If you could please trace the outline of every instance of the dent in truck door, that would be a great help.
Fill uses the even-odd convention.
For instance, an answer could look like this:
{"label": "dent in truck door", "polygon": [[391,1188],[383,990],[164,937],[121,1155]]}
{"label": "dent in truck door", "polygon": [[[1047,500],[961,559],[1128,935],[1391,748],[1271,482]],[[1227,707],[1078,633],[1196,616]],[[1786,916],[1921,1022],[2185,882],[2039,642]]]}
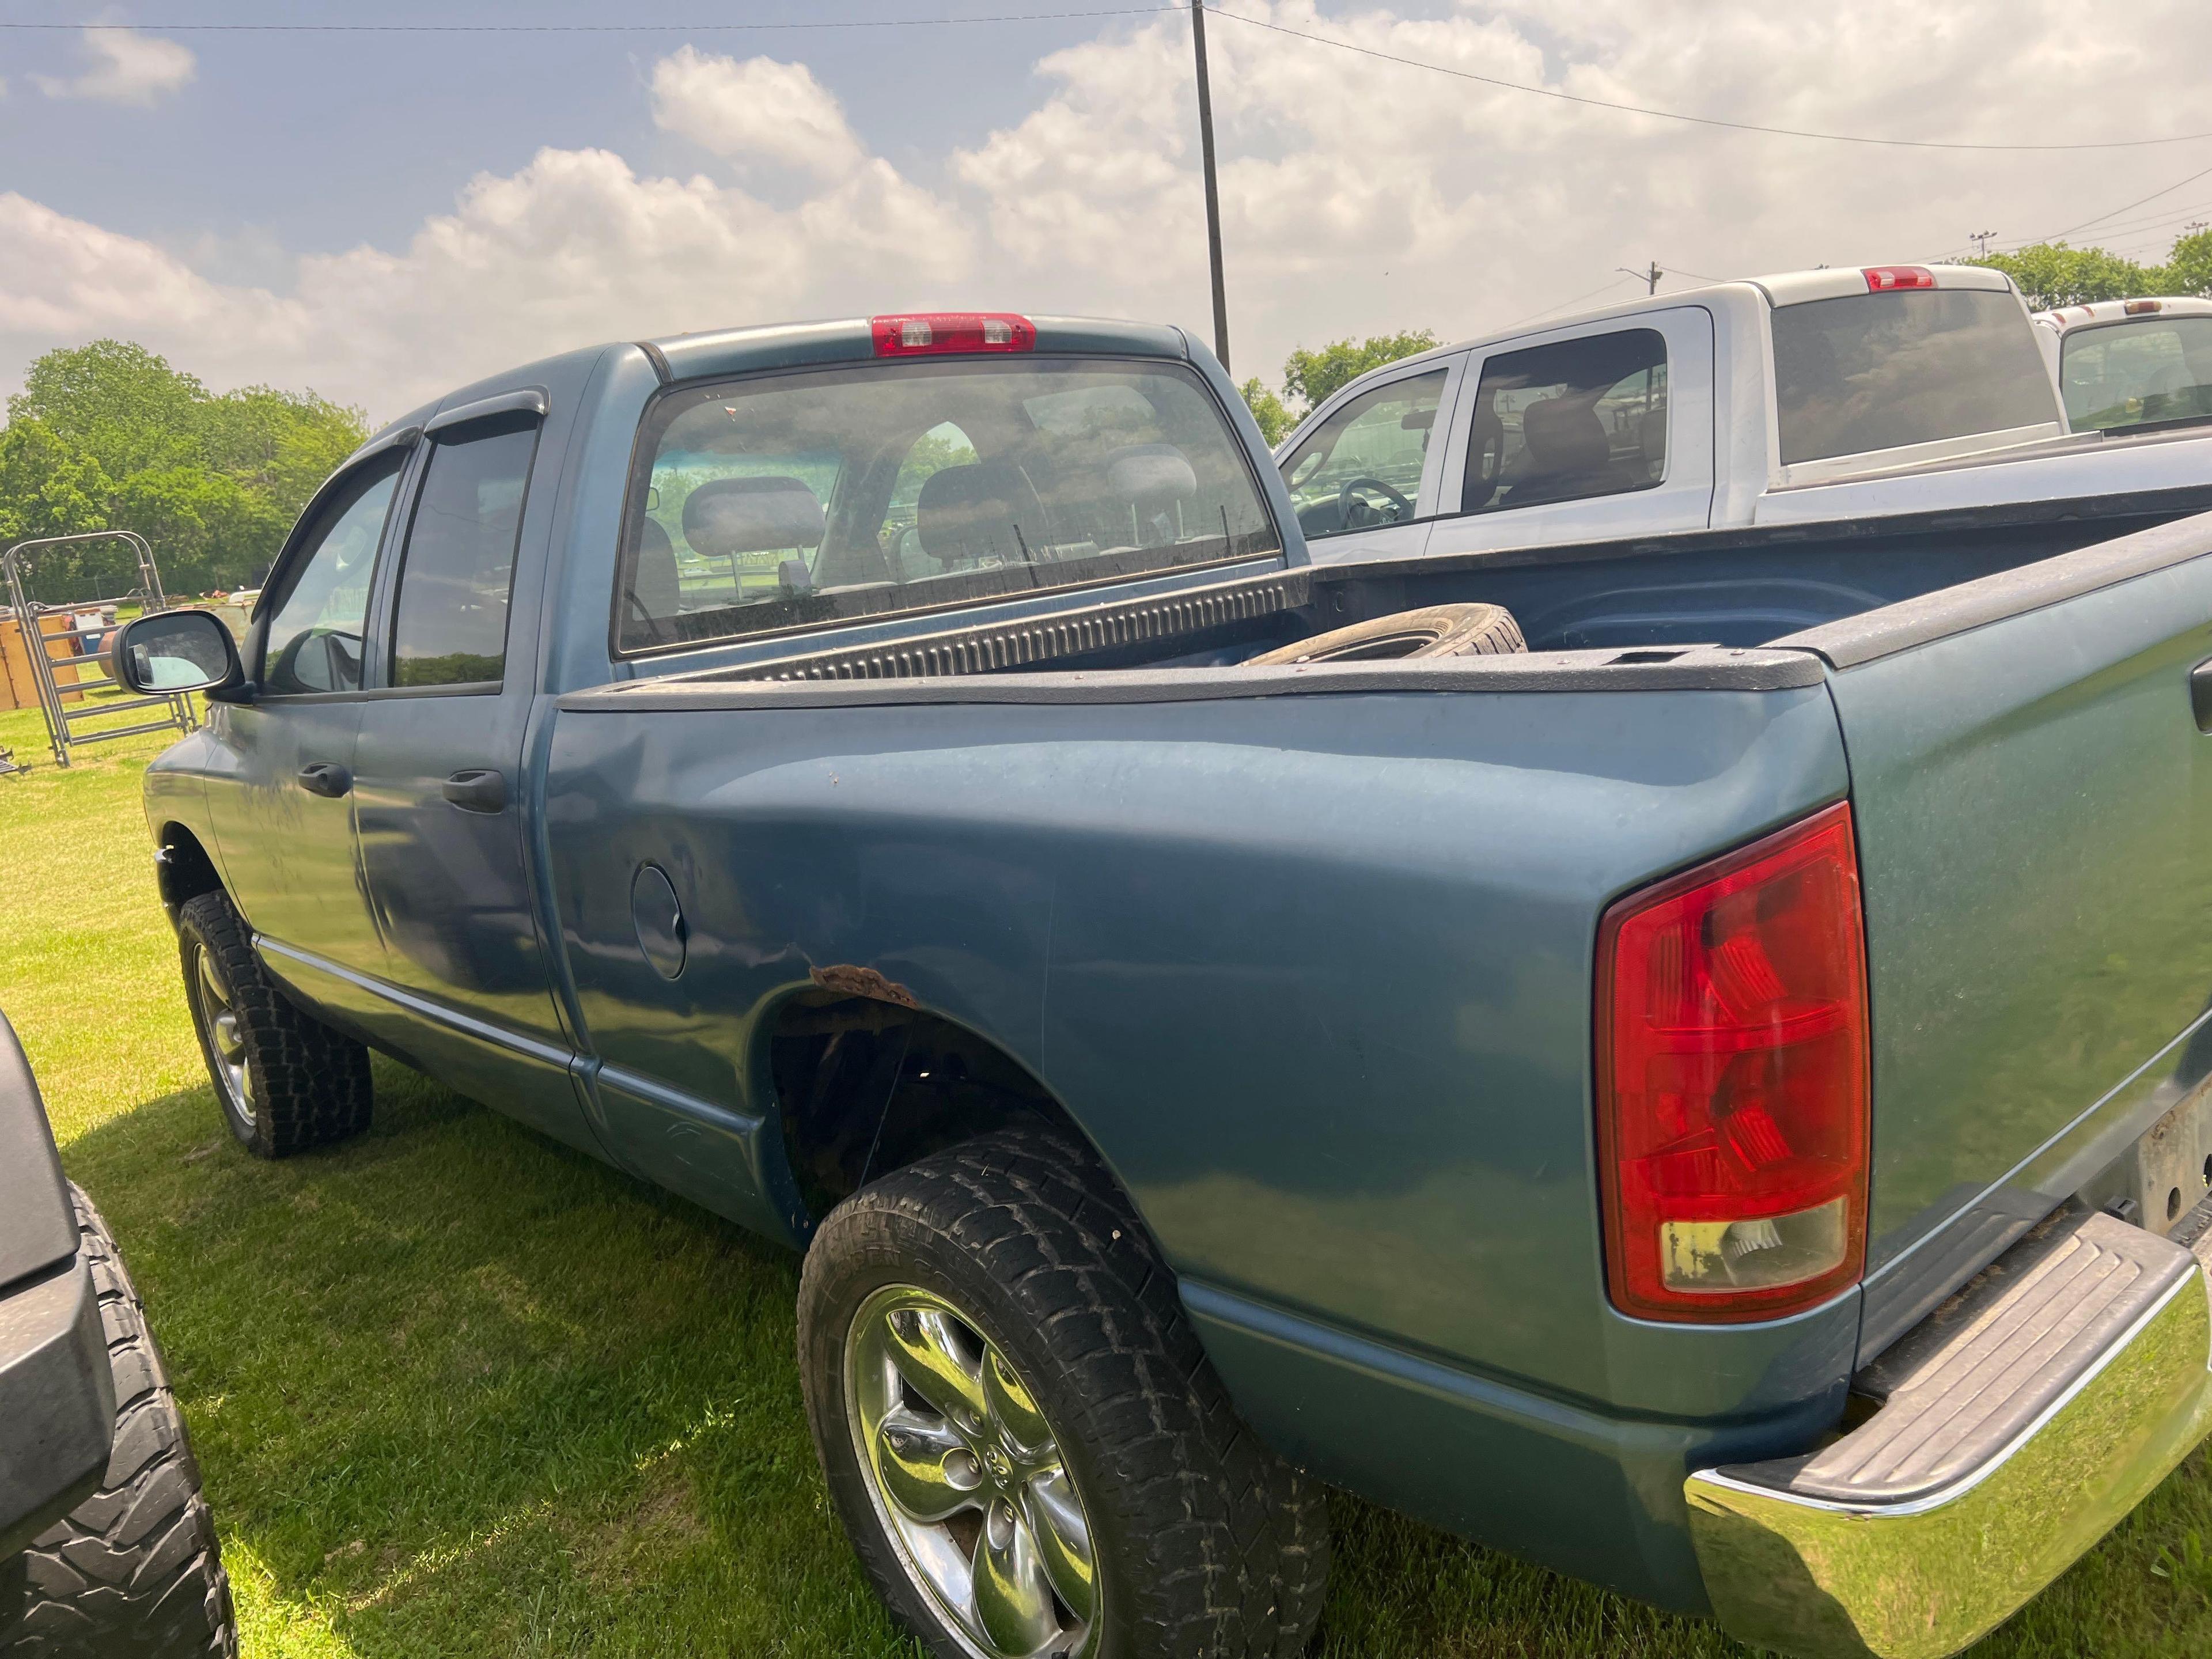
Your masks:
{"label": "dent in truck door", "polygon": [[[1877,1350],[2020,1231],[2098,1173],[2202,1082],[2207,1044],[2186,1041],[2212,999],[2212,738],[2198,731],[2191,695],[2191,670],[2212,655],[2212,557],[2195,556],[1844,668],[1832,681],[1850,756],[1865,894],[1873,1016],[1875,1122],[1866,1352]],[[2186,521],[2034,566],[2039,580],[2059,580],[2128,547],[2202,546],[2206,532]],[[2020,579],[1998,576],[1893,609],[1891,616],[1968,603]],[[2204,1192],[2195,1152],[2181,1208]],[[2162,1201],[2141,1218],[2158,1232],[2168,1224]]]}
{"label": "dent in truck door", "polygon": [[208,805],[231,894],[253,930],[268,939],[300,946],[356,970],[375,971],[382,949],[364,901],[355,854],[350,773],[361,710],[362,651],[373,574],[407,452],[392,449],[331,485],[274,578],[276,596],[256,632],[257,647],[248,670],[260,688],[256,702],[211,705]]}
{"label": "dent in truck door", "polygon": [[363,706],[356,764],[362,875],[385,947],[382,976],[398,994],[378,1016],[402,1030],[401,1045],[453,1085],[586,1151],[598,1150],[566,1073],[572,1050],[555,1009],[546,959],[532,909],[523,838],[522,750],[534,684],[537,593],[544,561],[522,557],[526,506],[543,422],[538,409],[526,404],[433,420],[398,552],[380,588],[374,621],[376,697]]}

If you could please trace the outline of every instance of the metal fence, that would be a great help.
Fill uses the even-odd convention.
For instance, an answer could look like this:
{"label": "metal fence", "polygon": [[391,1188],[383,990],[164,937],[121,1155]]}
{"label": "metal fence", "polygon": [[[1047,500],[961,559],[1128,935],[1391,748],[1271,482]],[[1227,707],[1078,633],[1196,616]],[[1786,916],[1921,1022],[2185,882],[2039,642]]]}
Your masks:
{"label": "metal fence", "polygon": [[[67,769],[72,747],[164,729],[189,733],[198,724],[189,696],[181,695],[100,696],[118,688],[97,647],[106,646],[116,625],[104,621],[107,610],[135,605],[147,612],[167,608],[150,546],[134,532],[116,530],[27,540],[15,544],[0,556],[12,617],[44,718],[56,765]],[[103,540],[123,540],[137,556],[138,586],[115,599],[46,603],[38,599],[29,580],[38,554],[52,548]],[[96,723],[155,708],[164,711],[158,716],[112,726]],[[95,618],[89,626],[80,620],[88,612]]]}

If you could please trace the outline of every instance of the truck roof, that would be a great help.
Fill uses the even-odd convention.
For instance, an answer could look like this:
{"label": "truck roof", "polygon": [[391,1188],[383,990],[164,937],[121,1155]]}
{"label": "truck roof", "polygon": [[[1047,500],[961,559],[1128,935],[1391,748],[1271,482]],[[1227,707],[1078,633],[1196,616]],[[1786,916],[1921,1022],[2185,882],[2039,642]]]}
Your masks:
{"label": "truck roof", "polygon": [[1180,327],[1120,319],[997,312],[947,310],[885,312],[871,316],[743,326],[679,333],[645,340],[607,342],[512,368],[456,388],[382,425],[349,460],[382,446],[395,434],[422,425],[441,411],[543,380],[545,366],[572,357],[630,348],[645,352],[664,383],[769,369],[875,361],[874,324],[886,319],[920,320],[1016,316],[1035,329],[1034,351],[1191,360],[1191,341]]}
{"label": "truck roof", "polygon": [[2212,315],[2212,299],[2187,296],[2162,296],[2104,301],[2035,313],[2032,319],[2038,325],[2062,335],[2074,329],[2158,314]]}
{"label": "truck roof", "polygon": [[1771,308],[1869,293],[1869,272],[1924,272],[1937,289],[2014,290],[2014,285],[2006,274],[1991,267],[1938,264],[1821,267],[1728,280],[1549,318],[1530,319],[1509,329],[1449,343],[1369,371],[1346,385],[1355,387],[1370,379],[1401,371],[1407,365],[1602,321],[1627,319],[1691,304],[1712,295],[1754,296]]}

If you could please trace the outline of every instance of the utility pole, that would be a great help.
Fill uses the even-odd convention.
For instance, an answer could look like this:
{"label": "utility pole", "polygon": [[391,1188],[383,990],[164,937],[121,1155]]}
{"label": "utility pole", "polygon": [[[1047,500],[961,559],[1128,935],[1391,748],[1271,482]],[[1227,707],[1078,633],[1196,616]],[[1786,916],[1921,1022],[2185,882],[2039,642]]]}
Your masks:
{"label": "utility pole", "polygon": [[1667,274],[1656,264],[1656,260],[1650,263],[1648,270],[1636,270],[1624,267],[1615,268],[1623,273],[1647,283],[1647,295],[1656,295],[1656,283]]}
{"label": "utility pole", "polygon": [[1989,252],[1989,246],[1996,237],[1998,234],[1991,229],[1969,234],[1968,240],[1973,243],[1977,258],[1985,258]]}
{"label": "utility pole", "polygon": [[1216,354],[1225,371],[1230,360],[1213,129],[1204,21],[1204,0],[1191,0],[1202,162],[1206,215]]}

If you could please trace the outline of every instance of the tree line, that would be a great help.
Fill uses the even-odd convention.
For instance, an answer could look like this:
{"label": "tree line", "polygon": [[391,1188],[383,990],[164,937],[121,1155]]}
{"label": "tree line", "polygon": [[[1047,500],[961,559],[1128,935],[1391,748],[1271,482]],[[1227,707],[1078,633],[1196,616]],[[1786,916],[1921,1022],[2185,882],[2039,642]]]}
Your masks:
{"label": "tree line", "polygon": [[[164,586],[172,596],[204,594],[258,584],[312,493],[368,434],[364,412],[316,396],[257,386],[218,394],[139,344],[107,339],[45,354],[32,363],[0,433],[0,548],[29,538],[104,529],[135,530],[151,544]],[[136,586],[136,562],[121,543],[97,543],[38,554],[32,586],[47,601],[119,596]]]}

